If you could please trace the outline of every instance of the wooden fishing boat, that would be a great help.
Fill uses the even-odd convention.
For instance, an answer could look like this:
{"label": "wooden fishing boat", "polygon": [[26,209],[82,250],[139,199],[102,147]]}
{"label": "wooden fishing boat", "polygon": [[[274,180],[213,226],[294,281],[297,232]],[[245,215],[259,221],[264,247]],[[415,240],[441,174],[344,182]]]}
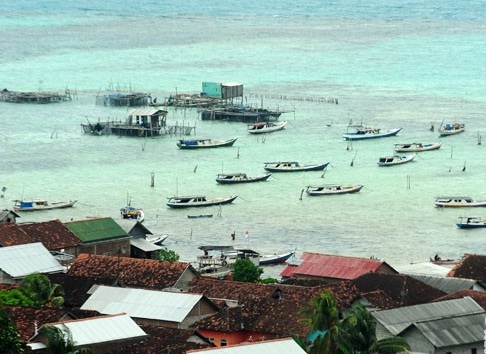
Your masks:
{"label": "wooden fishing boat", "polygon": [[404,144],[395,144],[394,147],[394,151],[397,152],[418,152],[435,150],[440,149],[442,143],[406,143]]}
{"label": "wooden fishing boat", "polygon": [[347,131],[342,135],[345,140],[361,140],[381,138],[385,137],[389,137],[397,135],[403,128],[397,128],[385,130],[380,128],[373,128],[360,124],[358,125],[352,125],[348,126]]}
{"label": "wooden fishing boat", "polygon": [[234,138],[232,139],[225,140],[201,139],[194,139],[188,140],[182,139],[177,142],[177,146],[181,149],[190,149],[207,148],[228,147],[233,145],[238,138]]}
{"label": "wooden fishing boat", "polygon": [[151,235],[146,237],[146,241],[156,245],[161,246],[165,240],[170,236],[166,234],[162,235],[158,235],[158,236]]}
{"label": "wooden fishing boat", "polygon": [[144,213],[142,209],[133,207],[129,204],[127,204],[127,205],[121,208],[120,209],[120,213],[123,219],[134,219],[140,222],[144,222]]}
{"label": "wooden fishing boat", "polygon": [[457,223],[456,224],[458,228],[466,229],[485,228],[486,228],[486,218],[480,217],[459,217],[459,219]]}
{"label": "wooden fishing boat", "polygon": [[379,166],[392,166],[401,164],[413,161],[414,157],[415,158],[416,154],[406,155],[399,155],[395,154],[390,156],[380,157],[378,163]]}
{"label": "wooden fishing boat", "polygon": [[486,207],[486,200],[478,201],[468,196],[444,196],[440,197],[436,197],[435,204],[436,207]]}
{"label": "wooden fishing boat", "polygon": [[245,173],[222,173],[217,175],[216,182],[220,184],[228,184],[247,183],[265,181],[271,176],[271,173],[267,173],[264,175],[257,176],[253,177],[249,176]]}
{"label": "wooden fishing boat", "polygon": [[213,214],[201,214],[197,215],[188,215],[187,217],[190,219],[208,218],[212,218],[213,216]]}
{"label": "wooden fishing boat", "polygon": [[174,208],[204,207],[208,206],[228,204],[233,202],[238,196],[233,196],[217,198],[208,198],[202,195],[196,195],[194,196],[174,196],[168,198],[167,206]]}
{"label": "wooden fishing boat", "polygon": [[273,132],[278,131],[284,129],[284,128],[288,122],[287,121],[277,122],[272,122],[268,121],[270,122],[257,122],[249,124],[248,125],[248,132],[251,134],[260,134]]}
{"label": "wooden fishing boat", "polygon": [[297,162],[265,162],[264,169],[269,172],[291,172],[314,171],[320,171],[325,169],[329,165],[329,161],[321,164],[307,165],[301,165]]}
{"label": "wooden fishing boat", "polygon": [[438,130],[439,134],[440,137],[453,135],[461,133],[465,131],[465,124],[463,123],[455,123],[451,124],[447,123],[442,125],[441,126]]}
{"label": "wooden fishing boat", "polygon": [[13,208],[16,211],[36,211],[56,209],[72,207],[78,200],[61,201],[55,202],[48,202],[47,200],[38,198],[39,199],[27,200],[16,200]]}
{"label": "wooden fishing boat", "polygon": [[310,196],[335,195],[340,194],[355,193],[359,192],[363,187],[363,185],[350,185],[328,184],[323,185],[307,186],[306,193]]}

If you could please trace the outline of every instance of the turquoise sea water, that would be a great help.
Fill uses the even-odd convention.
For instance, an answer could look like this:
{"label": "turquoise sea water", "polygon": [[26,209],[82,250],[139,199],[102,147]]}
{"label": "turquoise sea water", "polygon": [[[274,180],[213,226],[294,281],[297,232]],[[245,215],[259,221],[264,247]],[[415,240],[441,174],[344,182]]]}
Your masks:
{"label": "turquoise sea water", "polygon": [[[118,211],[130,194],[133,204],[146,210],[146,226],[156,234],[168,233],[167,246],[178,252],[183,260],[194,261],[202,244],[231,244],[230,233],[236,231],[236,245],[249,246],[263,252],[310,251],[381,258],[392,264],[426,261],[436,253],[456,259],[466,252],[484,253],[484,230],[462,231],[454,226],[459,215],[486,216],[486,210],[437,210],[433,205],[435,195],[468,195],[485,200],[486,153],[477,136],[485,136],[486,76],[484,67],[486,32],[485,1],[470,1],[466,5],[452,1],[335,1],[331,2],[251,1],[235,5],[222,1],[166,3],[145,0],[135,2],[99,1],[3,1],[0,5],[0,87],[15,91],[73,91],[78,95],[74,101],[47,105],[23,105],[0,102],[0,186],[7,188],[0,207],[11,208],[13,198],[43,197],[54,200],[79,199],[73,209],[21,215],[21,222],[60,219],[64,221],[91,216],[119,216]],[[203,81],[244,83],[245,103],[288,111],[281,117],[290,121],[285,130],[262,138],[249,135],[244,124],[200,121],[196,110],[169,110],[168,123],[197,125],[196,136],[222,139],[239,137],[233,148],[200,151],[181,151],[175,145],[177,137],[142,139],[84,136],[79,123],[112,117],[124,120],[128,109],[96,106],[95,96],[109,88],[149,92],[161,99],[177,92],[199,93]],[[309,164],[331,161],[326,173],[276,174],[264,183],[230,186],[217,185],[214,179],[219,172],[245,172],[252,176],[262,174],[264,161],[293,160]],[[444,142],[441,150],[420,154],[413,163],[391,168],[379,168],[376,163],[380,156],[391,153],[394,142]],[[165,204],[168,195],[201,194],[212,196],[240,195],[231,206],[189,211],[168,209]],[[348,144],[340,137],[350,120],[384,128],[404,127],[398,137]],[[359,194],[334,197],[307,197],[302,191],[308,184],[358,183],[366,186]],[[428,129],[433,125],[437,129],[442,120],[465,122],[466,133],[442,139]],[[188,219],[187,214],[214,213],[212,219]],[[316,101],[315,97],[338,98],[339,105]]]}

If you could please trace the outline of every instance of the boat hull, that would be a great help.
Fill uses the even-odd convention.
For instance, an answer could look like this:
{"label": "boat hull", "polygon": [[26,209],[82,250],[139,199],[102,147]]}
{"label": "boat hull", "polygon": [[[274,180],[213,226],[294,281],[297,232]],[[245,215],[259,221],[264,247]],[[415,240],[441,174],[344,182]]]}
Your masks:
{"label": "boat hull", "polygon": [[392,156],[380,158],[378,162],[378,166],[383,167],[387,167],[392,166],[399,165],[413,161],[416,155],[414,154],[415,155],[401,156]]}
{"label": "boat hull", "polygon": [[286,126],[287,122],[288,121],[282,121],[284,122],[274,123],[271,122],[267,123],[255,123],[251,125],[249,125],[248,129],[248,133],[253,134],[260,134],[269,133],[281,130]]}
{"label": "boat hull", "polygon": [[225,178],[224,176],[216,178],[216,182],[220,184],[232,184],[249,183],[266,181],[271,175],[271,173],[268,173],[268,174],[260,176],[252,177],[244,176],[246,177],[239,178],[236,176],[232,178]]}
{"label": "boat hull", "polygon": [[292,166],[272,166],[266,165],[265,164],[264,169],[269,172],[295,172],[316,171],[321,171],[325,169],[328,165],[329,164],[328,162],[323,164],[318,165],[314,165]]}
{"label": "boat hull", "polygon": [[177,146],[181,149],[194,149],[207,148],[230,147],[236,142],[237,138],[233,138],[235,139],[231,139],[224,141],[201,140],[180,140],[177,142]]}
{"label": "boat hull", "polygon": [[205,207],[232,203],[237,197],[238,196],[233,196],[226,198],[222,198],[212,199],[204,201],[198,202],[170,202],[172,201],[167,202],[167,206],[171,208],[177,209],[188,208]]}
{"label": "boat hull", "polygon": [[270,265],[279,264],[283,263],[293,256],[295,252],[284,253],[286,254],[275,255],[261,256],[259,261],[259,265],[263,266],[266,265]]}
{"label": "boat hull", "polygon": [[417,152],[430,151],[440,149],[440,148],[442,144],[440,143],[426,144],[414,143],[410,143],[412,144],[395,144],[394,152]]}
{"label": "boat hull", "polygon": [[[324,196],[333,195],[350,194],[359,192],[363,187],[363,185],[355,185],[357,186],[334,186],[330,187],[324,186],[309,186],[305,192],[310,196]],[[335,188],[339,187],[339,189]]]}
{"label": "boat hull", "polygon": [[402,129],[403,128],[399,128],[377,133],[370,133],[366,134],[354,133],[344,133],[342,137],[346,140],[364,140],[382,138],[394,136],[398,134]]}
{"label": "boat hull", "polygon": [[39,211],[46,210],[59,209],[72,207],[75,205],[74,204],[78,201],[74,200],[73,201],[59,202],[55,202],[47,204],[41,205],[35,205],[35,201],[34,203],[29,203],[27,206],[26,204],[18,206],[18,205],[14,206],[14,211],[23,212]]}

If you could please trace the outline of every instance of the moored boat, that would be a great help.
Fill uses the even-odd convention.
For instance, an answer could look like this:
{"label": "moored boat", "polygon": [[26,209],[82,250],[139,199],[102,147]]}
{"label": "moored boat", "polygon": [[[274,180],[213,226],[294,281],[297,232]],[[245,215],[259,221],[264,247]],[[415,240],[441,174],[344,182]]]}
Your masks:
{"label": "moored boat", "polygon": [[439,196],[441,197],[436,197],[435,206],[440,207],[486,207],[486,200],[478,201],[469,196]]}
{"label": "moored boat", "polygon": [[416,154],[406,155],[399,155],[395,154],[390,156],[380,157],[378,163],[379,166],[390,166],[397,165],[413,161],[414,157],[415,158]]}
{"label": "moored boat", "polygon": [[16,200],[13,208],[16,211],[35,211],[56,209],[72,207],[78,200],[61,201],[55,202],[48,202],[47,200],[38,198],[39,199],[25,200]]}
{"label": "moored boat", "polygon": [[459,219],[457,223],[456,224],[458,228],[467,229],[482,228],[486,228],[486,218],[480,217],[459,217]]}
{"label": "moored boat", "polygon": [[307,165],[300,165],[300,162],[266,162],[264,165],[264,169],[269,172],[291,172],[314,171],[320,171],[325,169],[329,165],[329,161],[321,164]]}
{"label": "moored boat", "polygon": [[256,176],[253,177],[249,176],[245,173],[222,173],[217,175],[216,182],[220,184],[228,184],[247,183],[265,181],[271,176],[271,172],[264,175]]}
{"label": "moored boat", "polygon": [[156,245],[161,246],[165,240],[170,236],[166,234],[162,235],[151,235],[146,237],[146,241]]}
{"label": "moored boat", "polygon": [[360,191],[363,187],[363,185],[350,185],[328,184],[323,185],[307,186],[306,193],[310,196],[335,195],[340,194],[352,193],[356,193]]}
{"label": "moored boat", "polygon": [[394,151],[397,152],[418,152],[436,150],[440,148],[442,144],[443,143],[406,143],[402,144],[395,144],[394,147]]}
{"label": "moored boat", "polygon": [[440,135],[438,136],[446,136],[453,135],[461,133],[465,131],[465,124],[463,123],[451,123],[453,124],[446,123],[441,126],[438,130],[438,131]]}
{"label": "moored boat", "polygon": [[260,134],[273,132],[284,129],[287,123],[287,121],[277,122],[273,122],[267,121],[269,122],[257,122],[249,124],[248,125],[248,132],[251,134]]}
{"label": "moored boat", "polygon": [[204,207],[209,206],[227,204],[232,203],[238,196],[234,196],[215,198],[208,198],[202,195],[196,195],[194,196],[174,196],[168,198],[167,206],[174,208]]}
{"label": "moored boat", "polygon": [[120,209],[120,213],[123,219],[134,219],[140,222],[144,222],[144,213],[142,209],[133,207],[129,204],[127,204],[127,205],[121,208]]}
{"label": "moored boat", "polygon": [[228,147],[233,145],[238,138],[234,138],[232,139],[224,140],[202,139],[192,139],[188,140],[184,139],[177,141],[177,146],[181,149],[190,149],[205,148]]}
{"label": "moored boat", "polygon": [[396,128],[387,130],[379,128],[373,128],[360,124],[358,125],[350,125],[345,133],[342,135],[345,140],[360,140],[380,138],[394,136],[398,134],[403,128]]}

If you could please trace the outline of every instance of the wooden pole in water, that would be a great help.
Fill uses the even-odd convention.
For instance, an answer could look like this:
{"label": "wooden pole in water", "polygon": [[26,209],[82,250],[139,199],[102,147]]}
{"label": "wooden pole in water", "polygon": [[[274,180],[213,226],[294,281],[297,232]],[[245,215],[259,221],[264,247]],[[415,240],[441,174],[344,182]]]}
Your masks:
{"label": "wooden pole in water", "polygon": [[151,172],[151,187],[154,187],[154,179],[155,173],[153,172]]}

